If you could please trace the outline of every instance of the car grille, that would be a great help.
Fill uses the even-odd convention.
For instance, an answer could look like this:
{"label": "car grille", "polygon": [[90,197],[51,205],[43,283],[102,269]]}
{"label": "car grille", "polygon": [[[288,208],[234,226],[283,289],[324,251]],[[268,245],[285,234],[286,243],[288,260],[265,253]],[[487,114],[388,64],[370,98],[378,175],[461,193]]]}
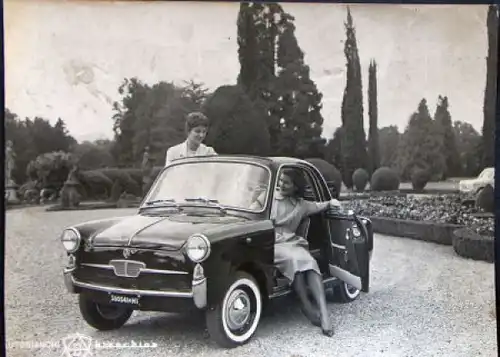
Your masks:
{"label": "car grille", "polygon": [[137,261],[123,260],[111,260],[109,263],[113,268],[115,275],[121,277],[125,277],[134,278],[138,277],[141,272],[141,270],[145,268],[146,264],[142,262]]}

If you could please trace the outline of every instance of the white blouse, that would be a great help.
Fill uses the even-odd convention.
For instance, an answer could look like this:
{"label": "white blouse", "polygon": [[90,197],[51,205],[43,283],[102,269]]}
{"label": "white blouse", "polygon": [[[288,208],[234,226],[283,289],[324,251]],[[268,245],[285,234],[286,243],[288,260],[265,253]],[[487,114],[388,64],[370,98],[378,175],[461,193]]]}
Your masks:
{"label": "white blouse", "polygon": [[207,156],[218,155],[213,148],[202,143],[199,146],[196,151],[192,151],[188,149],[187,141],[185,141],[169,148],[166,153],[165,166],[167,166],[173,161],[183,158],[187,157],[200,156]]}

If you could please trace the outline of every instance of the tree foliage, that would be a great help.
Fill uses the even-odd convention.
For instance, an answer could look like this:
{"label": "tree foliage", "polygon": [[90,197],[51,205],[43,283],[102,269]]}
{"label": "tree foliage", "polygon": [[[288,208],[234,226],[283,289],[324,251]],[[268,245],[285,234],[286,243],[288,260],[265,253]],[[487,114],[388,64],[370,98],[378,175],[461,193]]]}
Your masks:
{"label": "tree foliage", "polygon": [[481,146],[482,140],[481,136],[474,128],[471,124],[459,121],[454,121],[453,126],[454,134],[456,139],[457,149],[461,164],[460,171],[460,176],[472,177],[478,175],[482,168],[481,155]]}
{"label": "tree foliage", "polygon": [[31,179],[42,183],[42,187],[49,188],[59,191],[66,180],[71,169],[75,163],[74,157],[69,153],[61,151],[56,151],[39,155],[37,158],[29,163],[27,169],[27,173]]}
{"label": "tree foliage", "polygon": [[89,170],[107,167],[111,167],[115,166],[115,161],[112,152],[114,143],[110,140],[96,140],[92,142],[85,141],[74,146],[72,152],[81,170]]}
{"label": "tree foliage", "polygon": [[141,162],[145,147],[149,146],[151,159],[155,162],[161,162],[164,158],[165,153],[168,148],[185,140],[184,124],[186,114],[192,111],[199,110],[208,93],[201,83],[188,82],[185,86],[177,86],[171,82],[160,82],[153,85],[146,84],[135,78],[125,80],[119,88],[119,92],[122,96],[121,103],[114,103],[115,113],[113,117],[114,122],[115,142],[113,153],[116,160],[121,166],[138,166]]}
{"label": "tree foliage", "polygon": [[209,98],[203,106],[203,110],[210,120],[211,126],[206,139],[206,143],[214,148],[219,154],[238,154],[261,155],[268,155],[270,147],[270,140],[268,131],[265,120],[260,114],[258,110],[242,89],[238,86],[230,86],[226,85],[218,88]]}
{"label": "tree foliage", "polygon": [[296,39],[295,32],[294,17],[284,11],[280,5],[275,3],[245,3],[240,4],[238,19],[238,37],[240,69],[237,82],[254,103],[258,111],[262,112],[266,120],[271,142],[271,149],[274,154],[301,157],[323,154],[324,141],[321,137],[323,119],[320,113],[322,96],[309,76],[309,68],[304,62],[304,55]]}
{"label": "tree foliage", "polygon": [[448,109],[449,105],[447,97],[439,96],[434,118],[437,131],[441,137],[442,151],[445,158],[444,178],[456,176],[460,175],[460,159],[456,143],[455,135],[453,129],[451,116]]}
{"label": "tree foliage", "polygon": [[436,180],[440,180],[444,174],[445,158],[442,151],[442,141],[438,131],[434,122],[430,115],[426,100],[423,98],[419,104],[418,109],[411,117],[400,142],[398,150],[398,165],[400,176],[403,180],[410,180],[412,172],[417,168],[429,170],[431,177]]}
{"label": "tree foliage", "polygon": [[369,129],[368,148],[369,168],[369,172],[372,173],[380,166],[380,148],[379,143],[378,120],[377,90],[376,62],[372,60],[369,65],[368,90],[368,99]]}
{"label": "tree foliage", "polygon": [[352,186],[352,176],[354,171],[358,168],[366,168],[367,162],[366,140],[363,122],[363,104],[362,83],[360,63],[354,26],[352,17],[349,8],[345,25],[346,35],[346,40],[344,46],[344,51],[347,61],[346,65],[347,71],[346,85],[343,96],[341,112],[343,130],[341,144],[343,161],[342,170],[342,174],[345,185],[350,189]]}
{"label": "tree foliage", "polygon": [[487,71],[486,83],[484,99],[483,112],[484,117],[482,131],[483,140],[482,155],[482,163],[483,167],[489,167],[494,166],[495,160],[495,121],[496,117],[495,110],[497,103],[497,81],[498,59],[498,23],[499,17],[497,5],[489,5],[487,17],[488,49],[488,53],[486,61]]}
{"label": "tree foliage", "polygon": [[398,148],[401,135],[398,130],[397,126],[390,126],[381,128],[378,130],[379,142],[379,146],[381,162],[381,166],[396,168],[397,166]]}
{"label": "tree foliage", "polygon": [[37,117],[33,119],[28,118],[21,120],[17,115],[6,108],[4,112],[4,116],[5,140],[12,142],[15,155],[15,165],[12,175],[15,182],[21,184],[25,182],[27,178],[26,172],[28,164],[42,154],[57,151],[69,152],[76,144],[76,140],[68,133],[63,119],[59,118],[54,125],[50,124],[49,120],[43,118]]}

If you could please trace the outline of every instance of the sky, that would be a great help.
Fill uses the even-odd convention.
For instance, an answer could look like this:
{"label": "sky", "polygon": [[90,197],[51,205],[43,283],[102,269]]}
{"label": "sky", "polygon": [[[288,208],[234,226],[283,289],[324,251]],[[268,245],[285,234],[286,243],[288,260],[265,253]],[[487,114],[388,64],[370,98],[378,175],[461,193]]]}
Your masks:
{"label": "sky", "polygon": [[[6,106],[22,118],[40,116],[54,122],[60,117],[66,122],[69,132],[79,141],[112,137],[112,103],[120,99],[118,88],[124,78],[136,77],[149,84],[164,80],[179,83],[190,80],[203,83],[212,90],[221,85],[235,84],[239,70],[236,20],[240,4],[216,2],[121,2],[4,0]],[[438,95],[448,96],[452,119],[469,122],[480,132],[483,119],[482,109],[486,76],[487,38],[486,27],[487,5],[417,5],[358,4],[350,6],[355,26],[363,78],[365,133],[368,129],[367,90],[369,61],[374,58],[378,65],[378,127],[396,125],[403,132],[410,115],[415,111],[421,99],[426,97],[430,111],[434,113]],[[330,138],[341,122],[341,103],[345,86],[344,23],[346,16],[346,4],[317,4],[282,3],[283,9],[295,17],[296,36],[311,70],[311,75],[323,97],[323,137]]]}

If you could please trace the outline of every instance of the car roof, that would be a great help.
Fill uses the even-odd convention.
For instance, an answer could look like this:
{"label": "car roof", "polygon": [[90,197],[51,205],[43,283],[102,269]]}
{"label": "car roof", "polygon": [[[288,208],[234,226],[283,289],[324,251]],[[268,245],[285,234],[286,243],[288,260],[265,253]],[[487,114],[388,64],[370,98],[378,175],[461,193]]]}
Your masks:
{"label": "car roof", "polygon": [[204,161],[218,161],[227,159],[232,161],[241,162],[251,162],[275,167],[279,166],[283,164],[295,164],[302,163],[311,165],[306,161],[301,159],[289,157],[285,157],[271,156],[267,157],[263,156],[243,155],[233,154],[235,155],[225,155],[203,156],[192,157],[181,159],[186,162],[191,161],[198,161],[201,159]]}

